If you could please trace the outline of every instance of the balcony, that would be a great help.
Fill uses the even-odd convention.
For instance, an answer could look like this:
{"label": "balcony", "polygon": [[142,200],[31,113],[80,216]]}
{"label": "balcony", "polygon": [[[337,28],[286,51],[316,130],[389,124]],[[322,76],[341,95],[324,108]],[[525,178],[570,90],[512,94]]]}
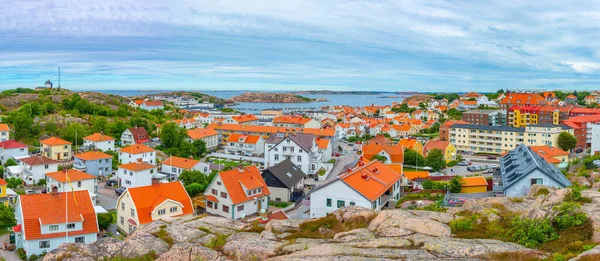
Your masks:
{"label": "balcony", "polygon": [[77,170],[84,171],[84,173],[87,169],[87,166],[84,164],[80,162],[76,162],[73,164],[73,168]]}
{"label": "balcony", "polygon": [[283,155],[287,155],[291,156],[295,155],[295,151],[293,151],[288,149],[286,150],[282,150]]}

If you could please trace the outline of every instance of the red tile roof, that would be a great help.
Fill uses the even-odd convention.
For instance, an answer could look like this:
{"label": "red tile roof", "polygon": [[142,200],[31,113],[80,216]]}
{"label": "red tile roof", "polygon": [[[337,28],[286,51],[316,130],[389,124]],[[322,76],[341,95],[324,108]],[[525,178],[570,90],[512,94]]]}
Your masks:
{"label": "red tile roof", "polygon": [[6,124],[5,123],[1,123],[0,126],[0,131],[10,131],[10,127]]}
{"label": "red tile roof", "polygon": [[403,173],[406,178],[410,180],[419,179],[427,179],[429,176],[429,172],[427,171],[406,171]]}
{"label": "red tile roof", "polygon": [[82,139],[87,140],[94,142],[111,141],[115,140],[113,137],[99,133],[94,133],[94,134],[87,136]]}
{"label": "red tile roof", "polygon": [[244,123],[248,122],[257,121],[258,119],[257,117],[251,114],[245,114],[247,115],[232,116],[231,118],[237,122],[240,123]]}
{"label": "red tile roof", "polygon": [[173,166],[176,167],[184,169],[191,169],[199,163],[200,161],[198,160],[186,158],[172,156],[164,161],[163,160],[163,165]]}
{"label": "red tile roof", "polygon": [[[257,167],[255,166],[248,166],[250,167],[245,167],[241,170],[237,168],[227,171],[223,171],[218,174],[223,182],[231,199],[233,204],[237,204],[241,203],[270,194],[269,190]],[[257,195],[247,196],[242,187],[242,185],[248,189],[262,188],[262,193]]]}
{"label": "red tile roof", "polygon": [[376,143],[370,143],[372,144],[363,145],[362,149],[363,151],[363,157],[368,160],[372,160],[374,156],[378,154],[382,151],[384,151],[392,157],[390,158],[391,162],[396,163],[403,163],[404,158],[403,155],[403,150],[402,146],[398,145],[387,145]]}
{"label": "red tile roof", "polygon": [[52,146],[65,145],[71,145],[72,143],[68,141],[61,139],[57,137],[51,137],[40,141],[41,144]]}
{"label": "red tile roof", "polygon": [[21,148],[27,148],[28,146],[24,144],[18,142],[14,140],[9,140],[1,142],[0,143],[0,148],[8,149]]}
{"label": "red tile roof", "polygon": [[133,162],[125,164],[119,165],[118,168],[121,168],[126,169],[132,171],[136,171],[134,172],[141,171],[156,168],[156,166],[152,164],[143,162],[135,161],[137,162]]}
{"label": "red tile roof", "polygon": [[58,196],[51,193],[22,195],[19,196],[19,200],[22,211],[23,218],[24,236],[26,240],[43,239],[61,237],[65,237],[65,232],[51,233],[42,235],[41,230],[41,224],[45,225],[50,224],[62,224],[66,223],[65,217],[68,209],[68,222],[83,222],[82,230],[68,232],[69,236],[98,233],[98,227],[96,215],[88,190],[83,190],[79,191],[58,193]]}
{"label": "red tile roof", "polygon": [[342,174],[338,176],[343,182],[371,201],[374,201],[387,191],[401,178],[401,174],[395,171],[384,164],[376,160],[367,163],[359,162],[356,169]]}
{"label": "red tile roof", "polygon": [[49,158],[48,158],[41,156],[31,156],[31,157],[20,159],[19,160],[24,163],[31,166],[38,165],[57,164],[60,162]]}
{"label": "red tile roof", "polygon": [[330,143],[329,140],[325,139],[316,139],[316,143],[317,143],[319,149],[326,149],[328,148]]}
{"label": "red tile roof", "polygon": [[235,134],[230,134],[226,141],[229,142],[240,143],[251,144],[255,144],[260,140],[261,136],[255,135],[236,134],[234,133]]}
{"label": "red tile roof", "polygon": [[134,139],[135,143],[140,143],[140,142],[148,140],[149,137],[147,132],[145,128],[143,127],[134,127],[132,128],[128,128],[129,132],[131,132]]}
{"label": "red tile roof", "polygon": [[278,116],[273,119],[273,123],[286,124],[298,124],[303,125],[307,123],[312,119],[303,117],[286,116]]}
{"label": "red tile roof", "polygon": [[215,129],[211,128],[198,128],[191,130],[187,130],[188,137],[193,140],[196,140],[212,136],[217,135],[218,135],[218,133]]}
{"label": "red tile roof", "polygon": [[74,157],[79,158],[83,160],[92,160],[107,159],[112,158],[114,157],[110,155],[100,151],[87,151],[89,152],[85,152],[73,155]]}
{"label": "red tile roof", "polygon": [[67,175],[71,183],[72,182],[84,180],[93,179],[97,178],[95,176],[88,173],[73,169],[69,169],[68,171],[59,171],[47,173],[45,174],[46,176],[55,180],[62,183],[66,183],[67,181]]}
{"label": "red tile roof", "polygon": [[145,106],[163,106],[163,105],[162,101],[144,101]]}
{"label": "red tile roof", "polygon": [[440,149],[444,155],[445,153],[447,148],[450,144],[450,142],[448,141],[444,141],[437,139],[433,140],[429,140],[424,146],[423,153],[425,156],[431,150],[436,149]]}
{"label": "red tile roof", "polygon": [[126,147],[119,150],[121,152],[127,153],[130,154],[139,154],[152,152],[156,151],[154,149],[142,144],[133,144],[135,145],[130,145]]}
{"label": "red tile roof", "polygon": [[153,185],[129,188],[127,190],[136,208],[136,211],[140,224],[145,224],[153,221],[151,214],[154,209],[165,201],[170,200],[178,202],[183,206],[182,208],[183,214],[179,215],[180,216],[193,214],[194,209],[193,209],[191,200],[185,189],[180,181],[173,181],[175,182],[153,184]]}
{"label": "red tile roof", "polygon": [[541,95],[533,93],[509,93],[505,98],[500,101],[500,104],[520,104],[524,105],[527,104],[536,105],[545,104],[545,99]]}

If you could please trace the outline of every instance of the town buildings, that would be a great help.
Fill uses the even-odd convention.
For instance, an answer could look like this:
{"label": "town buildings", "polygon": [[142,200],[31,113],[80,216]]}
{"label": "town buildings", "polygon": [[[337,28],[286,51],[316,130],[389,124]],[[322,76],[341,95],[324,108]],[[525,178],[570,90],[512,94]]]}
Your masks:
{"label": "town buildings", "polygon": [[9,140],[10,140],[10,128],[7,124],[1,123],[0,126],[0,141],[3,142]]}
{"label": "town buildings", "polygon": [[164,109],[164,103],[163,105],[162,101],[155,101],[145,100],[147,101],[143,101],[139,107],[141,109],[147,110],[149,111],[153,110]]}
{"label": "town buildings", "polygon": [[270,199],[274,201],[282,201],[286,202],[290,201],[294,201],[303,195],[304,181],[305,174],[290,161],[287,159],[278,164],[267,168],[262,172],[262,176],[270,192]]}
{"label": "town buildings", "polygon": [[18,158],[27,157],[28,155],[28,146],[24,144],[18,142],[14,140],[8,140],[0,142],[0,160],[2,164],[5,164],[8,159],[14,158]]}
{"label": "town buildings", "polygon": [[180,174],[184,171],[188,170],[189,171],[199,171],[203,173],[208,175],[210,172],[209,166],[208,164],[192,158],[185,158],[172,156],[165,160],[162,164],[161,173],[168,174],[169,176],[169,180],[173,181],[178,179]]}
{"label": "town buildings", "polygon": [[117,199],[116,210],[117,208],[117,226],[119,231],[126,234],[130,234],[137,229],[156,220],[177,218],[189,216],[193,215],[194,211],[191,199],[180,181],[176,181],[165,183],[155,182],[145,186],[132,187],[125,190],[123,194]]}
{"label": "town buildings", "polygon": [[15,210],[15,216],[18,224],[13,228],[15,235],[15,243],[17,248],[23,248],[28,256],[37,255],[50,252],[63,243],[74,243],[91,244],[97,240],[97,234],[99,231],[97,218],[90,195],[87,190],[83,190],[71,192],[58,192],[58,190],[53,188],[51,193],[38,194],[20,195]]}
{"label": "town buildings", "polygon": [[464,112],[461,119],[469,124],[477,125],[500,126],[506,126],[506,111],[498,110],[472,110]]}
{"label": "town buildings", "polygon": [[112,171],[112,166],[113,156],[99,151],[90,151],[77,154],[73,156],[74,159],[73,168],[93,175],[97,177],[110,175]]}
{"label": "town buildings", "polygon": [[295,116],[279,116],[274,118],[272,124],[277,127],[301,128],[320,128],[321,126],[320,122],[313,119],[307,117]]}
{"label": "town buildings", "polygon": [[448,141],[443,141],[439,139],[434,139],[427,141],[423,148],[423,155],[427,157],[428,153],[435,149],[439,149],[442,153],[444,159],[447,163],[451,161],[456,160],[457,156],[457,150],[453,143]]}
{"label": "town buildings", "polygon": [[480,193],[487,192],[488,184],[486,178],[482,176],[474,176],[472,177],[464,177],[460,180],[462,180],[462,185],[460,193]]}
{"label": "town buildings", "polygon": [[45,173],[57,171],[59,163],[58,161],[52,159],[37,155],[29,157],[19,159],[20,165],[14,166],[6,167],[5,172],[5,177],[10,177],[19,178],[23,180],[27,185],[32,185],[37,184],[40,180],[45,179]]}
{"label": "town buildings", "polygon": [[238,219],[266,211],[269,199],[270,191],[256,166],[237,168],[227,171],[220,172],[209,185],[205,191],[206,209],[207,213],[233,219]]}
{"label": "town buildings", "polygon": [[46,184],[46,191],[52,191],[52,188],[56,187],[58,190],[58,192],[70,192],[74,191],[87,190],[90,197],[94,206],[97,201],[97,189],[96,176],[92,175],[88,173],[73,169],[63,169],[63,170],[54,172],[50,172],[45,174]]}
{"label": "town buildings", "polygon": [[210,151],[215,150],[219,144],[219,137],[218,132],[211,128],[195,128],[197,129],[188,130],[187,133],[188,134],[187,141],[191,143],[192,143],[197,140],[205,141],[204,142],[207,150]]}
{"label": "town buildings", "polygon": [[140,161],[152,164],[156,164],[156,153],[154,149],[142,144],[136,144],[134,145],[130,145],[119,150],[119,163],[125,164],[133,162],[137,162],[139,159]]}
{"label": "town buildings", "polygon": [[265,161],[265,167],[268,167],[276,165],[286,159],[290,160],[307,175],[315,175],[322,168],[323,156],[319,153],[315,135],[299,133],[286,136],[280,134],[271,136],[266,142]]}
{"label": "town buildings", "polygon": [[261,136],[255,135],[251,135],[239,134],[233,133],[235,134],[230,134],[226,141],[226,143],[223,147],[226,154],[246,156],[259,156],[263,155],[265,147],[265,141]]}
{"label": "town buildings", "polygon": [[224,125],[225,124],[232,124],[251,125],[259,125],[259,119],[255,116],[251,114],[246,114],[244,115],[238,115],[232,116],[223,120]]}
{"label": "town buildings", "polygon": [[143,186],[147,186],[152,184],[153,179],[161,179],[165,180],[168,178],[163,175],[157,175],[157,168],[154,164],[146,163],[139,160],[137,161],[123,164],[118,166],[117,177],[121,187],[126,188],[138,187]]}

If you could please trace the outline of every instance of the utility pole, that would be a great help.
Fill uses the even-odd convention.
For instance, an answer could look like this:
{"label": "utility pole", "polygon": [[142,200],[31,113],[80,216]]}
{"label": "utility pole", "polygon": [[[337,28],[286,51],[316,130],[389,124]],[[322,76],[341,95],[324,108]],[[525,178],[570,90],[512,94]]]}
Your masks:
{"label": "utility pole", "polygon": [[61,80],[60,67],[58,67],[58,90],[62,89],[61,88]]}

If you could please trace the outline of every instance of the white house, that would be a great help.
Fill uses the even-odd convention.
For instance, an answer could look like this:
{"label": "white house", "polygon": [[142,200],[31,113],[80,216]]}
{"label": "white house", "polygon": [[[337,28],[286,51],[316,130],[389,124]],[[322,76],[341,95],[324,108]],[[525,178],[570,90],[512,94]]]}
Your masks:
{"label": "white house", "polygon": [[73,169],[63,169],[62,171],[58,171],[54,172],[46,173],[46,191],[52,191],[52,188],[57,187],[59,192],[69,192],[83,190],[87,190],[92,200],[92,203],[95,204],[97,196],[97,184],[94,175],[77,170]]}
{"label": "white house", "polygon": [[126,147],[119,150],[119,161],[121,164],[125,164],[138,161],[138,159],[142,159],[140,161],[152,164],[156,164],[156,151],[148,146],[141,144],[131,145]]}
{"label": "white house", "polygon": [[195,118],[197,122],[201,123],[202,124],[210,124],[214,121],[214,117],[212,114],[208,113],[199,113]]}
{"label": "white house", "polygon": [[204,193],[206,201],[206,209],[207,213],[233,219],[238,219],[258,213],[268,208],[269,190],[258,169],[255,165],[250,167],[238,168],[218,173],[207,188]]}
{"label": "white house", "polygon": [[138,107],[149,111],[154,110],[160,109],[164,109],[164,106],[162,102],[160,101],[145,101]]}
{"label": "white house", "polygon": [[529,192],[531,186],[535,184],[558,188],[564,188],[572,185],[570,182],[555,165],[549,163],[539,155],[530,149],[522,143],[500,159],[500,172],[493,174],[493,191],[497,196],[518,197],[526,196]]}
{"label": "white house", "polygon": [[143,226],[156,220],[180,218],[193,215],[194,211],[192,203],[190,198],[180,181],[164,183],[155,182],[150,185],[130,188],[126,189],[122,195],[117,200],[116,208],[117,210],[117,227],[123,233],[128,234]]}
{"label": "white house", "polygon": [[482,95],[477,98],[477,105],[480,106],[497,107],[499,107],[499,104],[494,101],[489,100],[489,99],[486,95]]}
{"label": "white house", "polygon": [[162,175],[158,175],[157,171],[157,167],[153,164],[148,163],[140,161],[133,162],[124,164],[118,166],[117,177],[120,183],[120,187],[127,188],[152,185],[152,179],[161,179],[159,178],[167,179]]}
{"label": "white house", "polygon": [[57,189],[53,189],[51,193],[20,195],[15,210],[15,217],[17,221],[17,225],[12,229],[15,233],[15,243],[17,248],[23,248],[28,256],[47,253],[57,248],[64,243],[75,243],[90,244],[95,242],[99,231],[97,217],[91,200],[87,190],[59,193]]}
{"label": "white house", "polygon": [[114,151],[115,149],[115,140],[114,138],[109,136],[102,133],[94,133],[94,134],[87,136],[83,138],[83,145],[86,146],[92,147],[102,151]]}
{"label": "white house", "polygon": [[6,177],[10,177],[21,178],[26,184],[31,185],[36,184],[40,180],[45,179],[45,174],[49,172],[56,172],[58,168],[59,162],[55,160],[41,156],[33,156],[19,159],[20,165],[6,168],[5,173]]}
{"label": "white house", "polygon": [[197,140],[201,140],[205,142],[206,148],[208,151],[214,150],[218,147],[219,143],[219,137],[218,133],[215,129],[211,128],[195,128],[197,129],[189,130],[187,132],[188,136],[186,139],[187,141],[192,143]]}
{"label": "white house", "polygon": [[169,174],[170,180],[177,180],[179,176],[183,171],[188,170],[192,171],[196,170],[208,175],[210,172],[209,165],[205,163],[195,159],[191,158],[185,158],[172,156],[162,162],[162,166],[161,173]]}
{"label": "white house", "polygon": [[253,125],[259,125],[259,119],[254,115],[250,114],[246,114],[244,115],[237,115],[229,117],[223,120],[224,125],[225,124],[234,124]]}
{"label": "white house", "polygon": [[317,138],[316,142],[318,147],[318,151],[322,156],[323,157],[322,161],[324,162],[328,162],[332,157],[333,149],[330,140]]}
{"label": "white house", "polygon": [[287,116],[278,116],[274,118],[272,122],[273,126],[281,127],[296,128],[320,128],[321,126],[321,122],[307,117],[303,117],[289,116],[285,115]]}
{"label": "white house", "polygon": [[14,140],[8,140],[0,142],[0,160],[2,164],[6,163],[7,160],[11,158],[20,158],[28,156],[28,149],[27,145],[18,142]]}
{"label": "white house", "polygon": [[263,155],[264,152],[265,142],[262,136],[256,135],[249,135],[232,133],[227,139],[224,147],[225,153],[233,155],[251,156],[256,155],[256,156]]}
{"label": "white house", "polygon": [[268,167],[276,165],[285,159],[289,159],[307,175],[312,175],[317,173],[322,168],[323,156],[319,153],[315,135],[301,133],[284,136],[283,133],[273,134],[266,142],[265,155],[265,167]]}
{"label": "white house", "polygon": [[360,160],[354,169],[348,169],[348,171],[336,177],[334,181],[325,184],[312,191],[310,195],[310,217],[323,217],[332,212],[340,208],[349,205],[354,206],[359,206],[375,210],[381,210],[382,208],[391,204],[395,204],[400,192],[401,174],[393,170],[384,164],[376,160],[368,162]]}
{"label": "white house", "polygon": [[0,141],[4,142],[5,141],[10,140],[10,127],[6,124],[2,123],[1,125],[0,123]]}
{"label": "white house", "polygon": [[129,128],[122,133],[121,138],[121,146],[126,146],[135,144],[139,144],[145,142],[149,140],[149,136],[145,128],[143,127],[139,127],[135,126],[137,127]]}
{"label": "white house", "polygon": [[193,118],[184,118],[182,119],[177,119],[173,120],[174,123],[180,127],[187,129],[193,129],[199,126],[195,125],[197,124],[196,120]]}

